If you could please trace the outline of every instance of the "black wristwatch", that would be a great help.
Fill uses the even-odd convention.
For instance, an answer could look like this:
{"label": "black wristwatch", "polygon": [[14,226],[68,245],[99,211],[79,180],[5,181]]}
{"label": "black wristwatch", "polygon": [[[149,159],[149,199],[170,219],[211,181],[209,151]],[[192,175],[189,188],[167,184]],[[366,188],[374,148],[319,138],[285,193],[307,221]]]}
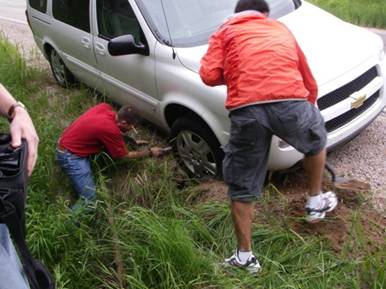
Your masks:
{"label": "black wristwatch", "polygon": [[25,105],[21,102],[20,101],[16,102],[17,103],[11,105],[8,111],[7,116],[9,122],[13,122],[12,121],[14,117],[13,115],[15,111],[16,107],[21,107],[25,109]]}

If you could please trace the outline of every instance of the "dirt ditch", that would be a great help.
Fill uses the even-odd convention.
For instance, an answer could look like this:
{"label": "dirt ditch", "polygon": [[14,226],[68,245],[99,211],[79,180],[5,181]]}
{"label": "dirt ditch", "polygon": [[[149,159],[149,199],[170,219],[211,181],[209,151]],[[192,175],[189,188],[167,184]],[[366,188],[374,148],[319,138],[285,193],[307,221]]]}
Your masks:
{"label": "dirt ditch", "polygon": [[[326,219],[315,224],[305,223],[304,214],[304,207],[306,200],[306,182],[304,176],[304,171],[299,170],[284,176],[274,177],[270,186],[276,189],[274,190],[266,188],[265,194],[269,194],[269,197],[265,196],[256,204],[257,212],[256,223],[266,224],[274,215],[277,222],[288,228],[300,238],[313,235],[323,239],[328,240],[334,250],[338,252],[342,250],[349,250],[355,241],[365,248],[365,252],[376,252],[385,248],[386,237],[386,219],[378,212],[374,210],[369,200],[369,184],[354,180],[347,180],[343,183],[337,184],[335,188],[327,176],[324,181],[324,190],[335,190],[339,199],[339,204],[337,209],[327,215]],[[210,180],[199,185],[198,189],[201,193],[200,202],[213,201],[228,202],[227,193],[227,187],[223,182],[219,181]]]}

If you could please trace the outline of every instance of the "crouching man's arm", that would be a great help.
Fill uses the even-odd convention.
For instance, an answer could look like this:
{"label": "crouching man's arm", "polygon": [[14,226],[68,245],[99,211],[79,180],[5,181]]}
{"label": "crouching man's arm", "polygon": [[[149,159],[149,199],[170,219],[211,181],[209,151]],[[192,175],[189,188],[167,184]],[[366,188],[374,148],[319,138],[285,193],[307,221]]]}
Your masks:
{"label": "crouching man's arm", "polygon": [[162,155],[162,148],[156,147],[149,148],[151,149],[140,151],[129,151],[126,156],[126,158],[133,159],[147,157],[158,157]]}

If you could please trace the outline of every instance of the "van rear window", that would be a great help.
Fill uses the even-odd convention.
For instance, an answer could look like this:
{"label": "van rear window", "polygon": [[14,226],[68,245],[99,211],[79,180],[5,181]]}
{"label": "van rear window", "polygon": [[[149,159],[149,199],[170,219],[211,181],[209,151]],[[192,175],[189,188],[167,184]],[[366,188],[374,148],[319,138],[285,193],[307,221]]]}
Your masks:
{"label": "van rear window", "polygon": [[47,9],[47,0],[29,0],[29,3],[31,7],[41,12],[45,13]]}

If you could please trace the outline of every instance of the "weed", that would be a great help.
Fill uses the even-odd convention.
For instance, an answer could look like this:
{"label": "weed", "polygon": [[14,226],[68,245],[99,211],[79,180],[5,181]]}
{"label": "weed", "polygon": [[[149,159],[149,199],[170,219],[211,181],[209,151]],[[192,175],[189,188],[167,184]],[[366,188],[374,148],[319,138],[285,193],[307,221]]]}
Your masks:
{"label": "weed", "polygon": [[369,27],[373,27],[386,28],[386,6],[384,0],[311,0],[309,1],[329,11],[339,17],[349,22],[360,25]]}

